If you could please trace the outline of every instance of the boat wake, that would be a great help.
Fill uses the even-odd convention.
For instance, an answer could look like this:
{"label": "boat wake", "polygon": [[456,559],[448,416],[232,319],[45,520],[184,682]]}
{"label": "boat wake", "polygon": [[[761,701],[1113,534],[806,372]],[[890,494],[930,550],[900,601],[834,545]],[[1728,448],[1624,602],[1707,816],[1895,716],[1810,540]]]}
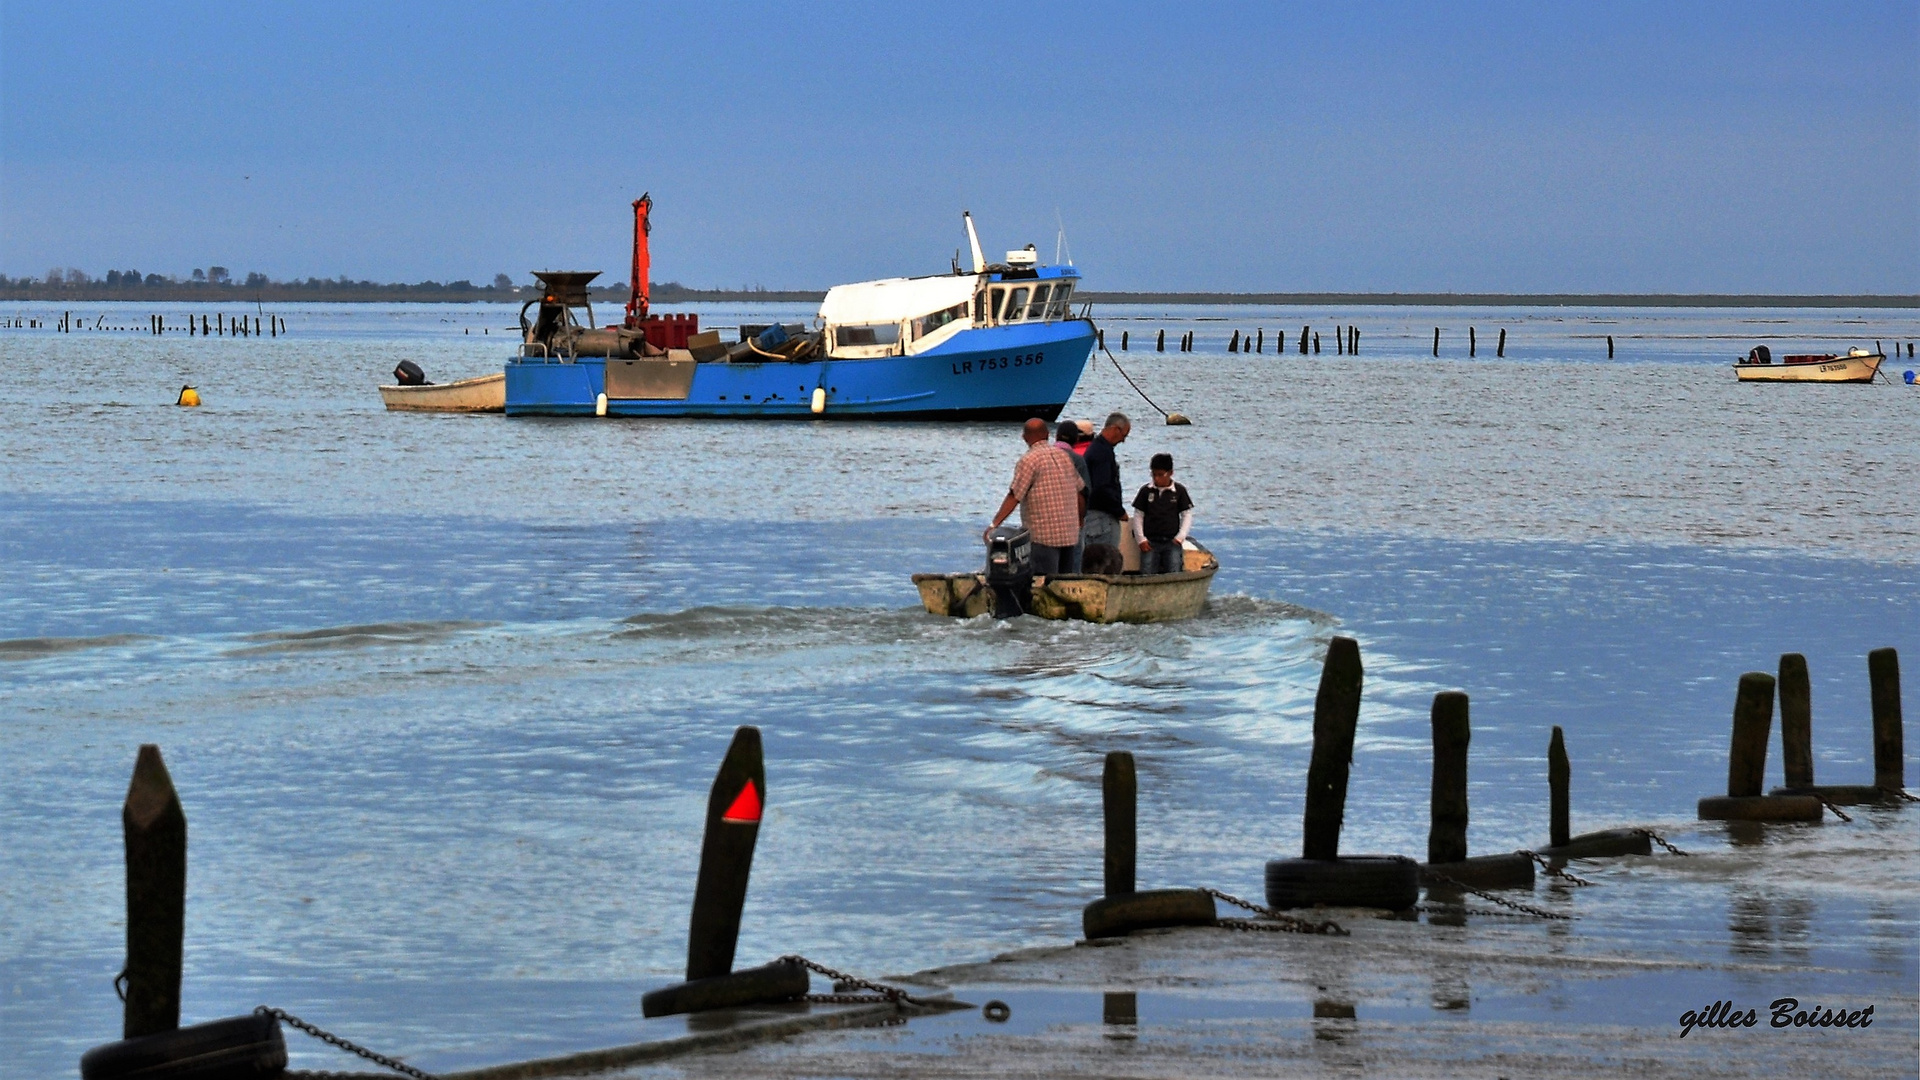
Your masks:
{"label": "boat wake", "polygon": [[498,624],[484,621],[446,620],[349,625],[302,631],[276,631],[245,635],[242,639],[256,644],[225,651],[227,656],[240,656],[311,651],[349,650],[385,646],[430,644],[467,631],[487,628]]}
{"label": "boat wake", "polygon": [[151,635],[135,634],[116,634],[110,635],[83,637],[40,637],[9,639],[0,639],[0,661],[22,661],[92,649],[109,648],[156,640]]}

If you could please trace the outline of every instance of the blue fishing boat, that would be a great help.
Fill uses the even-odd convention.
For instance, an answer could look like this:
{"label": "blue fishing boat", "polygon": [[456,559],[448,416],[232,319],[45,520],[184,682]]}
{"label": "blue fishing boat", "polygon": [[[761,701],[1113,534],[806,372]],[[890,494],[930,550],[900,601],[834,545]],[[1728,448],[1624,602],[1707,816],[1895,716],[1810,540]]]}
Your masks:
{"label": "blue fishing boat", "polygon": [[938,419],[1055,419],[1073,392],[1096,342],[1091,320],[1071,312],[1079,274],[1073,266],[1040,266],[1032,244],[993,265],[983,258],[970,215],[964,215],[973,267],[935,276],[888,279],[836,286],[827,293],[812,325],[742,326],[738,342],[725,343],[686,316],[664,318],[647,310],[646,199],[637,203],[633,295],[621,326],[594,327],[586,289],[594,273],[540,272],[543,294],[522,308],[523,342],[505,369],[505,411],[510,415],[555,415]]}

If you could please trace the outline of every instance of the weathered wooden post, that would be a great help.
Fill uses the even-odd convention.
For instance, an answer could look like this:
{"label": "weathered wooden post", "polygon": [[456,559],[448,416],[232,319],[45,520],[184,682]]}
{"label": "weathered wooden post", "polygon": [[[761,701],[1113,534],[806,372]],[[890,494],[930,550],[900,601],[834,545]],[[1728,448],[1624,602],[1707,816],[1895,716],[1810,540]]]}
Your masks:
{"label": "weathered wooden post", "polygon": [[123,826],[127,877],[126,978],[123,1037],[128,1039],[175,1030],[179,1025],[183,953],[186,876],[187,826],[182,807],[157,745],[141,745],[123,808]]}
{"label": "weathered wooden post", "polygon": [[1314,743],[1309,765],[1303,828],[1303,858],[1329,861],[1337,859],[1352,752],[1362,689],[1363,670],[1356,640],[1337,636],[1330,643],[1316,697],[1314,713]]}
{"label": "weathered wooden post", "polygon": [[1116,750],[1106,755],[1103,776],[1104,853],[1104,895],[1083,908],[1083,932],[1088,940],[1121,936],[1139,929],[1193,925],[1211,925],[1217,920],[1213,896],[1201,889],[1171,889],[1140,891],[1136,889],[1137,776],[1132,753]]}
{"label": "weathered wooden post", "polygon": [[1164,328],[1158,332],[1156,347],[1156,351],[1160,352],[1164,352]]}
{"label": "weathered wooden post", "polygon": [[806,994],[810,980],[807,969],[797,963],[781,961],[735,972],[732,964],[766,792],[762,749],[759,729],[744,725],[737,730],[710,789],[700,866],[689,925],[687,981],[644,993],[641,1010],[646,1018],[797,998]]}
{"label": "weathered wooden post", "polygon": [[1128,351],[1128,331],[1123,330],[1122,340],[1121,343],[1122,351]]}
{"label": "weathered wooden post", "polygon": [[1470,741],[1469,700],[1466,693],[1447,691],[1435,695],[1431,715],[1433,747],[1430,824],[1427,859],[1429,863],[1453,863],[1467,859],[1468,794],[1467,785],[1468,750]]}
{"label": "weathered wooden post", "polygon": [[1887,793],[1904,791],[1903,725],[1897,652],[1893,647],[1876,649],[1868,654],[1874,740],[1875,785]]}
{"label": "weathered wooden post", "polygon": [[1786,789],[1810,788],[1815,784],[1811,747],[1811,718],[1810,677],[1804,654],[1788,653],[1780,657],[1777,682],[1782,736],[1783,769]]}
{"label": "weathered wooden post", "polygon": [[1285,341],[1284,329],[1276,329],[1276,355],[1284,354],[1286,346]]}
{"label": "weathered wooden post", "polygon": [[1228,349],[1229,353],[1237,353],[1239,349],[1240,332],[1236,329],[1231,337]]}
{"label": "weathered wooden post", "polygon": [[1318,355],[1321,351],[1321,341],[1319,332],[1314,332],[1313,337],[1313,354]]}
{"label": "weathered wooden post", "polygon": [[1257,333],[1255,347],[1256,353],[1264,354],[1264,328],[1257,328]]}
{"label": "weathered wooden post", "polygon": [[1570,842],[1570,763],[1566,752],[1562,728],[1556,724],[1552,729],[1548,753],[1548,771],[1550,791],[1550,847],[1564,847]]}
{"label": "weathered wooden post", "polygon": [[1499,358],[1504,358],[1504,349],[1507,333],[1503,327],[1499,332],[1496,356]]}
{"label": "weathered wooden post", "polygon": [[710,789],[703,844],[689,932],[687,976],[688,981],[730,973],[764,803],[766,787],[760,733],[756,727],[743,726],[738,729]]}
{"label": "weathered wooden post", "polygon": [[1432,356],[1436,358],[1438,357],[1440,342],[1440,328],[1435,327],[1433,337]]}
{"label": "weathered wooden post", "polygon": [[1763,789],[1765,761],[1773,714],[1774,678],[1764,673],[1754,672],[1743,675],[1740,681],[1733,718],[1733,732],[1730,750],[1727,794],[1736,797],[1760,796]]}
{"label": "weathered wooden post", "polygon": [[1102,329],[1096,331],[1096,340],[1099,348],[1104,349],[1104,330]]}
{"label": "weathered wooden post", "polygon": [[1825,811],[1821,800],[1811,795],[1762,795],[1767,746],[1771,729],[1776,679],[1764,672],[1749,672],[1741,676],[1734,709],[1726,796],[1699,799],[1696,815],[1702,820],[1802,821],[1818,822]]}
{"label": "weathered wooden post", "polygon": [[1468,754],[1470,741],[1469,698],[1464,692],[1449,691],[1436,694],[1432,707],[1433,767],[1427,864],[1422,867],[1422,877],[1429,888],[1450,888],[1449,881],[1480,888],[1531,887],[1535,878],[1532,859],[1519,852],[1470,858],[1468,846]]}
{"label": "weathered wooden post", "polygon": [[1103,777],[1104,847],[1104,894],[1110,898],[1135,893],[1137,806],[1137,778],[1133,756],[1130,752],[1114,751],[1106,755]]}
{"label": "weathered wooden post", "polygon": [[1612,335],[1607,335],[1608,358],[1613,360],[1615,353],[1615,347],[1614,340]]}
{"label": "weathered wooden post", "polygon": [[1470,325],[1469,332],[1469,342],[1470,344],[1469,355],[1471,359],[1477,355],[1477,336],[1476,329]]}
{"label": "weathered wooden post", "polygon": [[1550,843],[1541,853],[1560,861],[1572,858],[1594,858],[1634,854],[1646,855],[1651,853],[1651,841],[1643,832],[1628,828],[1607,829],[1571,836],[1570,823],[1570,765],[1561,728],[1556,725],[1552,730],[1548,751],[1548,771],[1550,791]]}
{"label": "weathered wooden post", "polygon": [[1344,325],[1336,326],[1336,355],[1344,355],[1345,349],[1345,329]]}
{"label": "weathered wooden post", "polygon": [[1323,904],[1401,910],[1412,906],[1419,897],[1419,864],[1407,857],[1374,855],[1340,856],[1339,843],[1364,674],[1356,640],[1338,635],[1330,641],[1314,708],[1314,744],[1308,768],[1301,858],[1269,860],[1264,870],[1268,906],[1285,909]]}
{"label": "weathered wooden post", "polygon": [[1302,356],[1308,354],[1308,339],[1309,327],[1304,325],[1302,331],[1299,344],[1299,351]]}

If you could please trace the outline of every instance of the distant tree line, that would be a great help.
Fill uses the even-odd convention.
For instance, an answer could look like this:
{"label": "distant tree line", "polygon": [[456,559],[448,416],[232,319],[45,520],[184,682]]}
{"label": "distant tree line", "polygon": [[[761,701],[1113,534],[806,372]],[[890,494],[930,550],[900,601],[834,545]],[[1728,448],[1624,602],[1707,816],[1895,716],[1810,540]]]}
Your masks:
{"label": "distant tree line", "polygon": [[[12,278],[0,273],[0,299],[52,301],[226,301],[249,300],[364,302],[369,301],[464,302],[513,300],[533,296],[535,284],[517,285],[507,273],[495,274],[490,284],[478,285],[466,278],[447,282],[386,283],[340,277],[275,280],[255,271],[238,280],[226,266],[194,268],[188,277],[114,269],[99,278],[74,267],[48,269],[45,275]],[[651,287],[651,297],[656,304],[714,301],[812,302],[821,299],[823,290],[778,291],[759,286],[736,289],[701,289],[664,281]],[[599,284],[590,291],[594,300],[624,300],[629,293],[626,281]]]}

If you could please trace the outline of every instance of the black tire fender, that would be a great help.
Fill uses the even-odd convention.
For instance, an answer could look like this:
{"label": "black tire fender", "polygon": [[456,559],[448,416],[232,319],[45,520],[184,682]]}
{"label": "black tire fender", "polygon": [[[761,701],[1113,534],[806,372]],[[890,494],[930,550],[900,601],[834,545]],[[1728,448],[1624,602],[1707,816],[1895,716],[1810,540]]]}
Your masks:
{"label": "black tire fender", "polygon": [[1341,856],[1336,860],[1280,859],[1267,862],[1265,872],[1267,906],[1283,910],[1316,906],[1376,908],[1397,911],[1413,907],[1418,902],[1420,874],[1417,862],[1404,856],[1382,855]]}
{"label": "black tire fender", "polygon": [[81,1080],[250,1080],[281,1076],[288,1064],[287,1051],[277,1018],[257,1013],[199,1024],[97,1046],[87,1051],[80,1059]]}
{"label": "black tire fender", "polygon": [[1422,883],[1431,890],[1438,888],[1444,891],[1452,887],[1434,875],[1441,875],[1468,887],[1480,889],[1533,889],[1535,882],[1535,864],[1526,854],[1514,853],[1471,857],[1458,862],[1420,865]]}
{"label": "black tire fender", "polygon": [[1136,930],[1181,926],[1214,925],[1217,919],[1213,896],[1200,889],[1169,889],[1148,891],[1105,897],[1088,904],[1083,911],[1083,931],[1087,940],[1122,936]]}
{"label": "black tire fender", "polygon": [[793,1000],[807,994],[810,983],[809,970],[797,962],[777,961],[763,966],[736,971],[724,975],[675,984],[642,995],[642,1013],[647,1018]]}
{"label": "black tire fender", "polygon": [[1824,814],[1824,804],[1814,795],[1706,796],[1698,801],[1697,812],[1699,820],[1730,820],[1792,822],[1820,822]]}

